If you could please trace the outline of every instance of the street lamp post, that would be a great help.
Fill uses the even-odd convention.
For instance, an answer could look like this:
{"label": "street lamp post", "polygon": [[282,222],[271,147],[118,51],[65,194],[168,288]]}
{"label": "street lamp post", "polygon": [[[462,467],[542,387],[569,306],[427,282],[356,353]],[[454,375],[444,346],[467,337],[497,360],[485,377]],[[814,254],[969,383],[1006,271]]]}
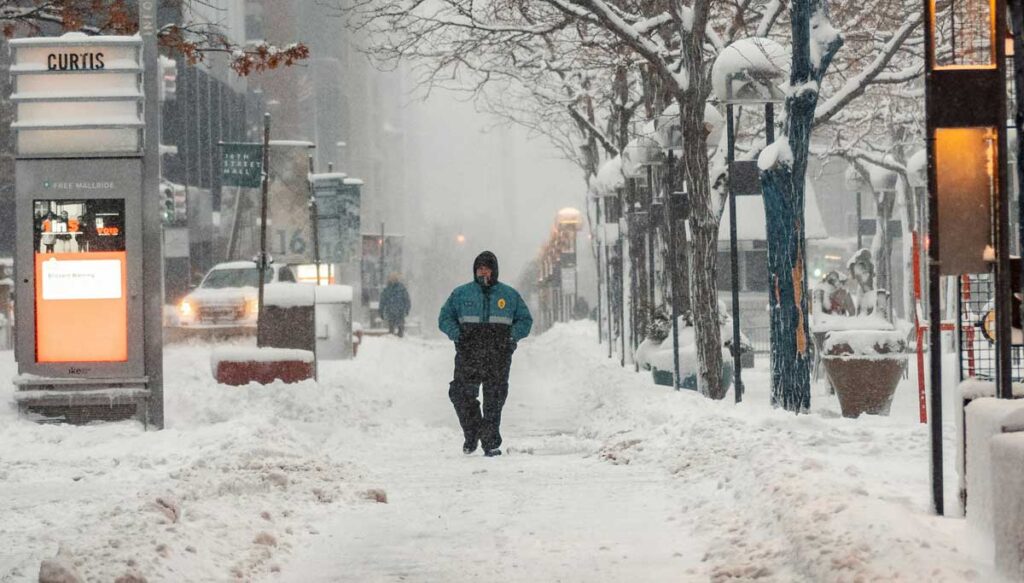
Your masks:
{"label": "street lamp post", "polygon": [[[989,24],[939,35],[938,30],[947,30],[956,14],[953,10],[940,10],[934,1],[925,1],[925,35],[926,129],[928,164],[928,226],[930,373],[932,500],[936,514],[943,515],[942,396],[942,359],[940,290],[942,277],[989,271],[984,252],[990,244],[995,256],[996,380],[997,397],[1011,398],[1011,272],[1009,256],[1009,218],[1005,156],[1007,151],[1005,45],[1000,31],[1005,31],[1006,6],[1004,0],[972,0],[959,7]],[[986,107],[966,106],[982,102]]]}
{"label": "street lamp post", "polygon": [[[727,185],[729,212],[731,290],[732,346],[735,386],[735,403],[741,402],[743,394],[739,296],[739,268],[736,195],[762,195],[756,162],[749,160],[737,162],[735,158],[735,132],[734,105],[764,105],[766,145],[774,140],[774,103],[784,101],[784,95],[777,85],[784,77],[781,65],[786,51],[768,39],[751,38],[738,41],[724,51],[713,67],[713,76],[724,76],[724,86],[715,86],[716,96],[726,107],[726,127],[728,180]],[[734,69],[736,55],[744,56],[744,68]],[[756,58],[746,57],[749,52]],[[758,62],[757,57],[763,57],[762,62]]]}

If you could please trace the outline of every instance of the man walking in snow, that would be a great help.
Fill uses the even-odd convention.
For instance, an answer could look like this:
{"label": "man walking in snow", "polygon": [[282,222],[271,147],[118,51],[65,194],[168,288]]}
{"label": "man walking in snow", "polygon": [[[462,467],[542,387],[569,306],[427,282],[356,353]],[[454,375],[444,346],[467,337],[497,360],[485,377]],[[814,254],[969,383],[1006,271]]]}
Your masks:
{"label": "man walking in snow", "polygon": [[405,286],[401,282],[399,273],[393,273],[389,276],[387,285],[381,292],[379,303],[379,310],[381,318],[387,323],[390,334],[396,334],[399,338],[404,336],[405,319],[411,309],[411,304],[408,292]]}
{"label": "man walking in snow", "polygon": [[[466,455],[475,451],[479,442],[486,456],[500,455],[502,439],[500,433],[501,412],[508,393],[508,378],[512,356],[519,341],[528,335],[532,326],[532,318],[526,304],[515,289],[498,281],[498,261],[493,253],[484,250],[473,262],[474,281],[456,288],[441,309],[439,317],[439,329],[455,343],[456,351],[454,378],[450,384],[449,394],[465,436],[463,451]],[[481,384],[483,388],[483,408],[478,399]]]}

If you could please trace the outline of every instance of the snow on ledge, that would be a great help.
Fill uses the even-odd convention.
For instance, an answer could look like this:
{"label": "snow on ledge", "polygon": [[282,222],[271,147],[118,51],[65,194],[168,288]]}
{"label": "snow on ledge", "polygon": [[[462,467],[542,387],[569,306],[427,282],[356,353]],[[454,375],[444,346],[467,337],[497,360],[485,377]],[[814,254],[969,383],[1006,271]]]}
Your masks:
{"label": "snow on ledge", "polygon": [[326,303],[350,303],[353,301],[354,293],[352,286],[342,285],[328,285],[324,286],[315,286],[315,301],[317,304]]}
{"label": "snow on ledge", "polygon": [[[980,398],[996,396],[996,386],[994,381],[990,380],[984,380],[971,377],[961,382],[957,388],[963,400],[972,400]],[[1024,398],[1024,383],[1012,383],[1012,394],[1014,398]]]}
{"label": "snow on ledge", "polygon": [[264,285],[264,305],[285,308],[304,306],[312,306],[315,302],[315,298],[316,294],[315,285],[304,283],[272,283]]}

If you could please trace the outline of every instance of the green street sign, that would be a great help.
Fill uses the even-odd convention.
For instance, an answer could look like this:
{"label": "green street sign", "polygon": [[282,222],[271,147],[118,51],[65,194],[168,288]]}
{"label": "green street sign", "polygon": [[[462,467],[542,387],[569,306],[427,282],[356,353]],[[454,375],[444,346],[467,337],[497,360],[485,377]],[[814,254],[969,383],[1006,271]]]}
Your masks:
{"label": "green street sign", "polygon": [[262,146],[258,144],[224,143],[222,147],[222,185],[256,188],[261,186],[262,176]]}

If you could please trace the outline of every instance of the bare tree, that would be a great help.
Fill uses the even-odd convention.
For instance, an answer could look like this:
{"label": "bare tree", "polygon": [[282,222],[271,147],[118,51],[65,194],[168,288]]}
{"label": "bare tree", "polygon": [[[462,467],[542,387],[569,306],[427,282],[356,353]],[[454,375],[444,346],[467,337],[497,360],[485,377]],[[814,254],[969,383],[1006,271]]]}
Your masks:
{"label": "bare tree", "polygon": [[815,113],[823,78],[843,42],[838,32],[832,27],[824,0],[794,0],[791,19],[793,52],[790,79],[790,92],[786,100],[786,120],[781,136],[761,153],[759,163],[764,191],[768,235],[770,284],[772,404],[796,412],[806,411],[810,405],[810,340],[808,324],[807,270],[804,213],[805,176]]}

